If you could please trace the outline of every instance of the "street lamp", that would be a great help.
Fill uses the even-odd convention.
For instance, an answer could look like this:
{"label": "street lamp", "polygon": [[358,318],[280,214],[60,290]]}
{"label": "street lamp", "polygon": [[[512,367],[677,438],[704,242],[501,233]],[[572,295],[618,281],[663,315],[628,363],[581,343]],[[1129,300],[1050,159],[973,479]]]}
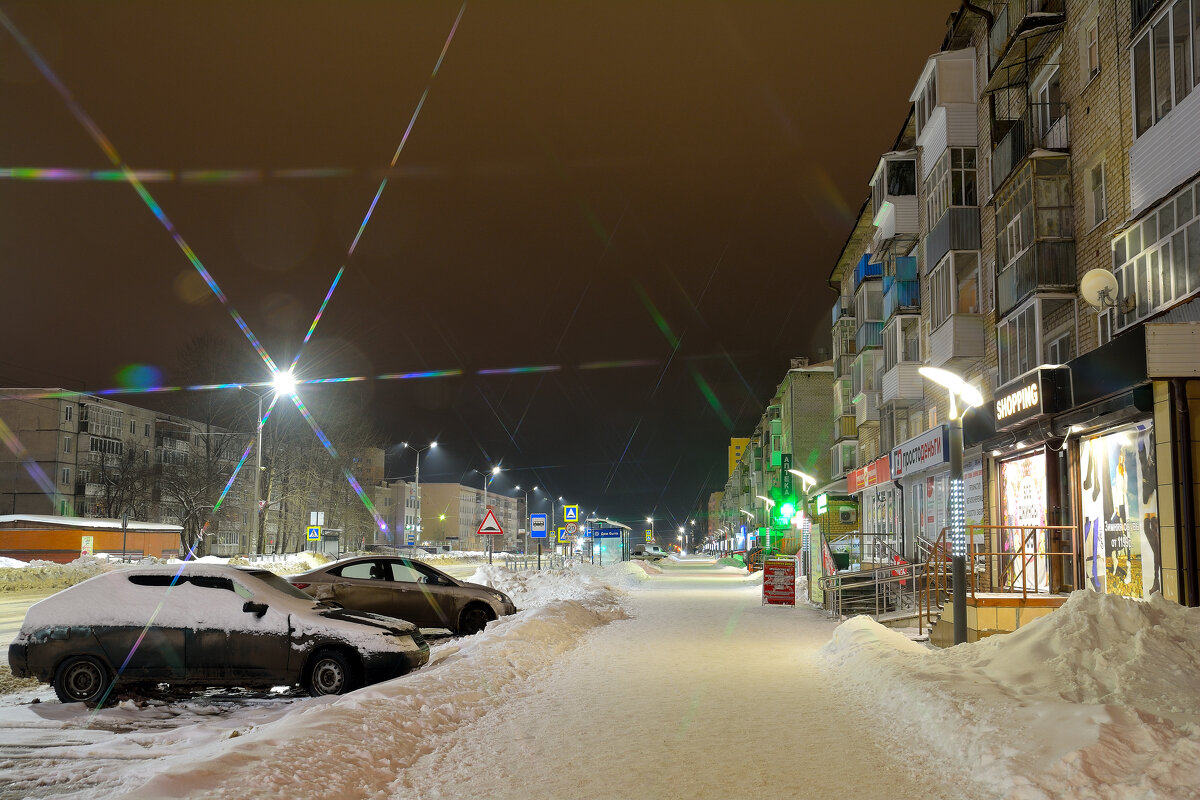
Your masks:
{"label": "street lamp", "polygon": [[966,403],[967,410],[983,405],[983,398],[979,391],[954,372],[934,367],[920,367],[918,371],[921,375],[947,389],[949,397],[949,446],[950,488],[948,503],[948,514],[952,562],[953,598],[954,611],[953,622],[955,645],[967,641],[966,587],[966,566],[967,544],[965,527],[963,473],[963,438],[962,416],[958,412],[956,397]]}
{"label": "street lamp", "polygon": [[[470,467],[470,471],[475,472],[484,478],[483,485],[483,514],[480,525],[482,526],[483,519],[486,519],[488,509],[487,502],[487,493],[489,484],[494,478],[500,474],[501,470],[500,466],[495,466],[488,472],[483,472]],[[489,564],[492,564],[492,540],[490,535],[488,541],[488,554]]]}
{"label": "street lamp", "polygon": [[[433,441],[428,445],[420,448],[411,446],[406,440],[400,444],[405,448],[412,450],[416,453],[416,462],[414,486],[414,492],[416,505],[414,519],[414,542],[420,538],[421,526],[421,503],[419,478],[420,472],[420,457],[422,452],[432,449],[436,449],[438,445],[437,441]],[[405,527],[407,531],[407,524]]]}
{"label": "street lamp", "polygon": [[[246,391],[257,397],[257,420],[255,444],[255,464],[253,486],[252,522],[249,539],[249,549],[251,554],[257,554],[261,525],[260,511],[261,477],[262,468],[261,447],[264,425],[262,403],[267,393],[261,393],[254,391],[244,384],[238,384],[238,388]],[[280,395],[291,395],[295,392],[296,380],[290,370],[286,372],[275,372],[272,383],[272,391],[276,398]]]}

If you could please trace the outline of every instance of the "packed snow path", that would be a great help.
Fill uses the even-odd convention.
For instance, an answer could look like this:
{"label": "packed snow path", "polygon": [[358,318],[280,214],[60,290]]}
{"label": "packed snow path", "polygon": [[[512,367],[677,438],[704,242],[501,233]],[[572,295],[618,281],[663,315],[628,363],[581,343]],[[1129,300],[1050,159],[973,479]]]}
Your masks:
{"label": "packed snow path", "polygon": [[664,574],[651,576],[644,591],[631,593],[625,601],[630,617],[599,628],[537,680],[531,694],[429,744],[433,750],[401,774],[393,796],[428,799],[455,798],[762,798],[766,797],[882,799],[964,797],[939,786],[935,771],[915,774],[901,762],[904,757],[815,662],[816,651],[827,643],[836,625],[817,609],[761,605],[761,585],[748,582],[744,571],[687,561],[663,564]]}

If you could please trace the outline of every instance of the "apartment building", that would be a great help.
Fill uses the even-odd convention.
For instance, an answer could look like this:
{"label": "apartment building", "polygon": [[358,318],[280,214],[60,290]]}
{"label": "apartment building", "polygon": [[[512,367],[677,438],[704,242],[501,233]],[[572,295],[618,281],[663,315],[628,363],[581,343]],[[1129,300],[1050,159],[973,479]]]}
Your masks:
{"label": "apartment building", "polygon": [[[454,483],[421,483],[423,523],[421,541],[437,545],[447,544],[454,549],[473,550],[486,550],[489,536],[478,536],[477,532],[485,513],[483,489]],[[504,532],[502,536],[492,536],[492,550],[521,550],[527,544],[528,514],[523,497],[512,497],[489,490],[486,495],[486,507],[491,509]]]}
{"label": "apartment building", "polygon": [[1159,590],[1170,599],[1198,605],[1193,426],[1200,362],[1195,355],[1200,327],[1200,92],[1200,3],[1195,0],[1000,0],[965,6],[953,15],[941,49],[929,57],[910,94],[911,111],[868,181],[870,195],[833,269],[834,425],[829,491],[844,489],[858,499],[861,531],[910,559],[921,558],[949,522],[948,392],[916,373],[923,364],[951,370],[979,389],[986,403],[964,413],[964,516],[977,527],[980,546],[1025,553],[1041,574],[1025,583],[1050,593],[1085,587],[1139,598]]}

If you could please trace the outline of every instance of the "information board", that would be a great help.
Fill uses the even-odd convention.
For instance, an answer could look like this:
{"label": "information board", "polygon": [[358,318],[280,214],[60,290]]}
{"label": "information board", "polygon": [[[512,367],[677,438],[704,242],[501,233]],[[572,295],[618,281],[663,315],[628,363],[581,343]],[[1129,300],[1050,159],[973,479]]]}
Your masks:
{"label": "information board", "polygon": [[772,558],[765,561],[763,569],[763,604],[795,605],[796,565],[796,558]]}

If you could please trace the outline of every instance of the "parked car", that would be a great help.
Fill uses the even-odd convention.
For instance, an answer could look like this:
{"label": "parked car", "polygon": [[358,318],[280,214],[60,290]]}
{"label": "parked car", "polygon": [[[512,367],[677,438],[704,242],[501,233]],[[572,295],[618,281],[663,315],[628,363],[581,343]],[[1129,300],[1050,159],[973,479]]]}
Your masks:
{"label": "parked car", "polygon": [[643,559],[653,561],[657,561],[667,557],[667,553],[657,544],[647,544],[637,543],[632,546],[630,553],[631,558]]}
{"label": "parked car", "polygon": [[407,620],[422,628],[444,628],[462,636],[481,632],[489,621],[514,613],[516,609],[510,598],[502,592],[482,585],[461,581],[421,561],[402,557],[363,556],[344,560],[287,578],[295,587],[319,600],[332,600],[347,608],[392,616]]}
{"label": "parked car", "polygon": [[9,663],[15,677],[33,677],[52,684],[61,702],[103,703],[115,687],[140,683],[168,683],[173,685],[262,687],[301,684],[314,696],[344,693],[360,686],[392,678],[428,663],[430,647],[412,623],[317,603],[275,574],[262,570],[193,563],[182,566],[151,566],[123,569],[94,577],[32,605],[8,651]]}

